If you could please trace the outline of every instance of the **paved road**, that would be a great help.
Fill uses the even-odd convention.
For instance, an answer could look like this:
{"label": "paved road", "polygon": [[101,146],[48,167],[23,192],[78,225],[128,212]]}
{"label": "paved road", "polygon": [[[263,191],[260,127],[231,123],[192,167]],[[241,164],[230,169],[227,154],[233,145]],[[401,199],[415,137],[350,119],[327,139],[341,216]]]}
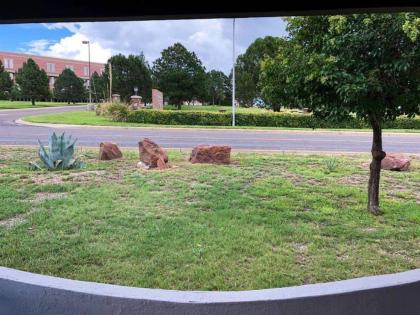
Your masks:
{"label": "paved road", "polygon": [[[103,128],[99,127],[91,128],[75,127],[57,128],[21,125],[14,122],[19,118],[27,115],[64,112],[79,110],[85,107],[68,107],[64,108],[57,108],[22,110],[0,110],[0,145],[36,145],[38,138],[45,143],[52,131],[65,132],[79,138],[78,145],[91,146],[96,146],[102,141],[113,141],[124,147],[135,147],[140,138],[149,137],[166,148],[191,148],[198,144],[224,144],[231,145],[233,149],[271,150],[351,152],[370,152],[371,138],[371,133],[337,132],[284,131],[278,130],[271,131],[243,130],[184,129],[156,128]],[[413,153],[420,154],[420,134],[384,134],[384,149],[389,152]]]}

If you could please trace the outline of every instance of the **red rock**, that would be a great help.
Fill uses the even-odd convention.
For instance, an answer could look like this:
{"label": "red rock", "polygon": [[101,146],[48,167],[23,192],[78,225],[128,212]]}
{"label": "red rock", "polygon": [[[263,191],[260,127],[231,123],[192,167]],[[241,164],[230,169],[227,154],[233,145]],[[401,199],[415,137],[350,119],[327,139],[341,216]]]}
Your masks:
{"label": "red rock", "polygon": [[99,158],[101,160],[110,160],[122,158],[122,153],[116,143],[104,142],[100,143]]}
{"label": "red rock", "polygon": [[148,138],[144,138],[143,140],[138,143],[139,147],[139,154],[141,162],[143,162],[146,167],[150,168],[155,168],[164,169],[169,167],[168,161],[168,157],[165,151],[157,144]]}
{"label": "red rock", "polygon": [[[395,171],[408,171],[410,164],[410,159],[401,155],[395,154],[387,154],[385,158],[381,161],[381,169]],[[369,169],[371,161],[362,163],[362,166]]]}
{"label": "red rock", "polygon": [[389,170],[394,171],[406,171],[409,169],[410,163],[410,159],[406,157],[399,155],[395,155],[389,154],[391,155],[388,155],[382,160],[381,165],[381,169]]}
{"label": "red rock", "polygon": [[193,148],[189,161],[192,163],[200,163],[223,164],[230,164],[230,160],[231,146],[221,146],[217,145],[213,146],[209,145],[199,145]]}

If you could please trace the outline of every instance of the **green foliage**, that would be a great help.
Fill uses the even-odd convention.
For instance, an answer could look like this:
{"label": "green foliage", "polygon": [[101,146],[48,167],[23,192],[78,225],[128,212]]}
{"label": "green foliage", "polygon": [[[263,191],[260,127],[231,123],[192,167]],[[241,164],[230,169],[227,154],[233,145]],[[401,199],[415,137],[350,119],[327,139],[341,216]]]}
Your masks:
{"label": "green foliage", "polygon": [[129,113],[129,109],[127,105],[122,103],[102,103],[97,107],[96,112],[97,115],[106,116],[111,117],[113,121],[122,121],[122,122],[126,121]]}
{"label": "green foliage", "polygon": [[231,100],[231,81],[227,75],[220,71],[212,70],[206,74],[207,78],[206,83],[206,101],[211,104],[221,104],[219,105],[229,104]]}
{"label": "green foliage", "polygon": [[16,81],[19,86],[22,97],[30,99],[35,106],[35,100],[40,100],[48,98],[50,94],[49,91],[49,86],[48,77],[45,71],[38,66],[33,59],[29,58],[18,71],[16,75]]}
{"label": "green foliage", "polygon": [[[327,120],[310,115],[304,114],[279,113],[271,112],[258,114],[254,113],[244,113],[238,112],[236,115],[236,122],[237,126],[281,127],[300,128],[343,128],[354,129],[367,128],[368,124],[364,121],[353,117],[349,117],[345,120]],[[169,110],[165,111],[143,110],[138,110],[134,111],[130,111],[124,121],[134,123],[174,125],[192,125],[215,126],[231,126],[231,113],[210,112],[198,111],[175,111]],[[386,126],[387,128],[414,129],[420,129],[420,118],[408,118],[402,117],[394,121],[390,121]]]}
{"label": "green foliage", "polygon": [[[48,150],[44,147],[40,141],[38,140],[40,146],[38,151],[39,157],[43,163],[44,167],[48,170],[65,170],[69,169],[82,168],[86,165],[78,159],[74,157],[75,144],[77,139],[72,140],[72,136],[66,137],[64,133],[60,136],[56,136],[55,131],[49,138]],[[37,164],[33,163],[31,165],[32,169],[41,168]]]}
{"label": "green foliage", "polygon": [[337,158],[333,157],[325,160],[324,159],[324,163],[326,171],[327,174],[332,173],[336,171],[338,166],[339,166],[339,160]]}
{"label": "green foliage", "polygon": [[105,94],[104,91],[109,81],[109,62],[112,66],[112,92],[120,94],[122,100],[129,102],[130,96],[134,95],[134,86],[139,88],[138,94],[142,96],[145,101],[151,101],[151,91],[152,87],[151,70],[143,54],[137,55],[130,55],[127,57],[121,54],[110,57],[105,67],[105,70],[102,76],[102,80],[96,80],[95,83],[100,82],[98,87],[99,91]]}
{"label": "green foliage", "polygon": [[161,90],[170,103],[176,104],[179,109],[184,101],[191,101],[195,99],[203,99],[206,93],[206,76],[205,69],[196,54],[187,50],[181,43],[175,43],[174,45],[162,50],[161,57],[154,62],[153,69],[154,82],[158,89]]}
{"label": "green foliage", "polygon": [[0,99],[6,99],[10,98],[10,94],[13,87],[13,82],[8,72],[4,71],[4,68],[0,60]]}
{"label": "green foliage", "polygon": [[109,96],[107,76],[104,73],[100,75],[96,72],[94,72],[91,79],[92,81],[92,92],[96,103],[106,100]]}
{"label": "green foliage", "polygon": [[374,112],[378,121],[392,120],[401,115],[414,115],[420,113],[419,101],[420,97],[420,40],[417,36],[419,13],[398,14],[360,14],[345,16],[325,16],[295,17],[287,19],[290,36],[288,43],[279,49],[277,56],[264,61],[262,77],[263,95],[272,102],[286,106],[291,105],[311,108],[317,116],[343,118],[353,112],[364,119]]}
{"label": "green foliage", "polygon": [[54,84],[54,94],[55,98],[59,100],[64,101],[75,103],[82,100],[86,97],[86,89],[84,85],[83,79],[76,76],[74,72],[70,69],[64,69],[57,79]]}
{"label": "green foliage", "polygon": [[279,48],[283,43],[283,39],[270,36],[265,36],[267,37],[257,39],[249,46],[244,54],[238,56],[236,63],[236,97],[239,103],[243,106],[249,106],[253,104],[254,100],[261,97],[261,88],[259,84],[261,69],[261,63],[264,59],[273,57],[276,55]]}

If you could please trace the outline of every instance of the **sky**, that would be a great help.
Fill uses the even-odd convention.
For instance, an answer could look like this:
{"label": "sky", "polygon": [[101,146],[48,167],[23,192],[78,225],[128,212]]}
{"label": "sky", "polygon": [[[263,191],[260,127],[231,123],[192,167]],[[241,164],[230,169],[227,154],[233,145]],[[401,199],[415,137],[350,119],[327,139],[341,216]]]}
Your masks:
{"label": "sky", "polygon": [[[230,72],[232,60],[232,19],[202,19],[194,20],[143,21],[125,22],[103,22],[32,24],[0,25],[0,51],[9,51],[82,60],[88,60],[87,47],[80,42],[88,39],[91,43],[91,61],[105,63],[110,56],[120,53],[127,55],[143,53],[150,65],[159,57],[161,51],[176,42],[180,42],[190,50],[195,52],[202,61],[207,70],[220,70],[226,73]],[[237,55],[243,53],[250,44],[258,37],[270,36],[286,36],[285,23],[280,17],[268,18],[246,18],[236,19],[236,49]]]}

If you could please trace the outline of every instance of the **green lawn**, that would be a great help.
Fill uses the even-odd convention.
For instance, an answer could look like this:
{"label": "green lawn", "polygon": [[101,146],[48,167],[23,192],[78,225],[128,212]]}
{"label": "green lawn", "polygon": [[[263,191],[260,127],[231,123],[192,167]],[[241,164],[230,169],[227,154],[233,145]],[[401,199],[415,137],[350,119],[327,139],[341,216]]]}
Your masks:
{"label": "green lawn", "polygon": [[5,109],[15,109],[32,108],[53,107],[66,106],[83,105],[82,103],[70,104],[65,103],[61,102],[36,102],[35,106],[32,105],[30,101],[12,101],[0,100],[0,110]]}
{"label": "green lawn", "polygon": [[242,153],[233,154],[233,164],[228,166],[192,165],[186,160],[188,151],[169,151],[170,160],[174,167],[164,171],[136,169],[137,151],[124,151],[125,159],[108,162],[95,160],[97,152],[85,149],[78,152],[89,165],[85,170],[57,172],[27,171],[27,162],[36,159],[36,148],[0,147],[0,265],[24,270],[76,279],[144,287],[198,290],[239,290],[289,286],[403,271],[420,267],[420,160],[413,160],[411,171],[403,173],[384,171],[382,178],[382,207],[386,214],[375,218],[366,211],[367,170],[360,166],[369,156],[341,156],[336,171],[328,174],[325,167],[328,156]]}
{"label": "green lawn", "polygon": [[[251,129],[274,130],[305,130],[309,131],[314,130],[309,128],[266,127],[244,126],[239,126],[235,127],[227,126],[210,126],[188,125],[168,125],[146,124],[134,123],[118,122],[112,121],[111,118],[103,116],[98,116],[92,111],[82,111],[78,112],[73,112],[27,116],[22,120],[35,123],[64,124],[81,125],[104,126],[136,127],[177,128],[208,128],[239,129]],[[403,132],[418,133],[420,130],[412,129],[384,129],[384,132]],[[315,129],[318,130],[343,131],[345,132],[352,131],[358,131],[371,132],[371,129]]]}

